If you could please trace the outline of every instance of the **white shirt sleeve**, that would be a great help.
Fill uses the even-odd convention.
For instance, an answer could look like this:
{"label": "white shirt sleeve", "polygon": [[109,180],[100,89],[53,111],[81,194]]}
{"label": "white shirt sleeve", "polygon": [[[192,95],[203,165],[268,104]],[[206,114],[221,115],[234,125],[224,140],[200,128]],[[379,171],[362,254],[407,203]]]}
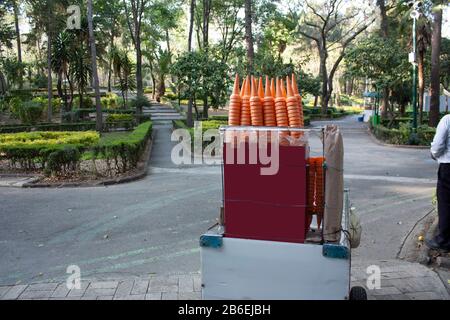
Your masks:
{"label": "white shirt sleeve", "polygon": [[438,125],[433,141],[431,144],[431,152],[435,158],[437,158],[444,154],[447,150],[447,141],[449,133],[450,127],[450,115],[445,115],[441,120]]}

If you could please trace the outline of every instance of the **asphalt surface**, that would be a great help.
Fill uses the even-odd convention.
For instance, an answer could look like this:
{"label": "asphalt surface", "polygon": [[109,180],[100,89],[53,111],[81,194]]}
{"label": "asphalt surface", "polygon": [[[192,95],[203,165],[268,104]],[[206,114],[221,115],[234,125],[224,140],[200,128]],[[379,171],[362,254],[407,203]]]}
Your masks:
{"label": "asphalt surface", "polygon": [[[221,187],[220,166],[191,166],[177,167],[170,161],[170,153],[174,142],[170,141],[171,126],[165,125],[161,126],[155,125],[156,134],[148,176],[142,180],[131,183],[106,187],[43,189],[0,188],[0,285],[65,279],[67,266],[75,264],[81,268],[82,277],[101,279],[128,276],[195,273],[201,269],[198,241],[200,235],[215,222],[221,203]],[[430,159],[428,150],[394,148],[377,145],[369,136],[364,126],[356,121],[355,116],[334,122],[342,126],[345,148],[345,183],[350,192],[353,205],[361,216],[363,227],[363,235],[360,248],[353,251],[353,259],[360,265],[368,265],[380,260],[394,259],[404,239],[415,223],[431,209],[431,201],[434,191],[437,165]],[[320,148],[318,137],[311,137],[312,150]],[[316,122],[315,127],[326,123]]]}

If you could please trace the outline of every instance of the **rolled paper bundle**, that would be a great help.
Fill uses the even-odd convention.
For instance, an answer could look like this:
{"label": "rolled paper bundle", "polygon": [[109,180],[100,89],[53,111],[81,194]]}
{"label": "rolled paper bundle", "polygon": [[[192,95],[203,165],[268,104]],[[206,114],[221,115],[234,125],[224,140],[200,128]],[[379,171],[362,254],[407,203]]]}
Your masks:
{"label": "rolled paper bundle", "polygon": [[262,104],[261,100],[258,94],[258,89],[254,77],[252,77],[251,95],[250,102],[251,124],[254,126],[263,126],[264,122]]}
{"label": "rolled paper bundle", "polygon": [[268,76],[266,76],[265,91],[265,96],[263,100],[264,125],[267,126],[274,127],[277,125],[275,111],[275,102],[271,92],[269,80]]}
{"label": "rolled paper bundle", "polygon": [[247,77],[244,84],[242,100],[241,109],[241,113],[240,122],[241,126],[250,126],[251,124],[250,102],[250,81],[248,75]]}
{"label": "rolled paper bundle", "polygon": [[[300,128],[300,117],[298,107],[298,100],[294,95],[289,77],[286,78],[287,86],[287,97],[286,102],[288,114],[289,124],[290,127],[295,128]],[[301,132],[291,132],[291,136],[297,139],[301,137]]]}
{"label": "rolled paper bundle", "polygon": [[[286,100],[283,96],[281,86],[281,81],[277,78],[276,94],[275,103],[275,109],[277,126],[280,127],[288,127],[289,125],[288,114],[287,116]],[[286,136],[290,135],[288,131],[284,131],[280,133],[280,144],[283,145],[289,145],[289,141]]]}
{"label": "rolled paper bundle", "polygon": [[[315,212],[314,200],[315,198],[315,181],[316,171],[314,158],[308,158],[307,161],[308,166],[307,185],[307,204],[306,213],[310,216],[311,216],[316,213]],[[309,222],[308,226],[308,228],[310,224]]]}
{"label": "rolled paper bundle", "polygon": [[271,80],[270,88],[272,95],[272,96],[275,100],[276,96],[275,80],[273,77]]}
{"label": "rolled paper bundle", "polygon": [[233,91],[232,95],[230,96],[229,109],[229,115],[228,124],[232,126],[239,126],[240,124],[241,109],[242,101],[239,90],[239,77],[236,73]]}
{"label": "rolled paper bundle", "polygon": [[294,91],[294,95],[296,96],[298,100],[298,104],[299,110],[301,127],[303,128],[304,126],[304,118],[302,102],[302,98],[300,94],[299,95],[298,87],[295,75],[293,72],[292,77],[292,86]]}

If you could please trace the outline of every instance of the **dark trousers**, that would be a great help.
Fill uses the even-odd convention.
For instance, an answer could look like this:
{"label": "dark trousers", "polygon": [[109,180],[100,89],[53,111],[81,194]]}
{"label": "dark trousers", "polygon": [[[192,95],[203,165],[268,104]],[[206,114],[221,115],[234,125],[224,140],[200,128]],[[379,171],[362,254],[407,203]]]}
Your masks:
{"label": "dark trousers", "polygon": [[438,211],[439,219],[439,232],[435,239],[438,244],[443,247],[450,247],[450,163],[442,163],[439,167],[438,175],[437,190]]}

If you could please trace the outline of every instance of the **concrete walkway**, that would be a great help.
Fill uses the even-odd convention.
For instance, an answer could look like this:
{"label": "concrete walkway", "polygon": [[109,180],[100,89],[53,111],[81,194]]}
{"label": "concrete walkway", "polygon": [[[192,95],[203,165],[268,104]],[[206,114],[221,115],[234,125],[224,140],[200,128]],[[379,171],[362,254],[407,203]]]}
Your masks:
{"label": "concrete walkway", "polygon": [[68,289],[66,282],[59,282],[38,283],[27,285],[0,286],[0,300],[179,300],[199,300],[201,297],[201,280],[198,274],[191,275],[154,276],[147,278],[140,278],[104,280],[81,280],[79,288]]}

